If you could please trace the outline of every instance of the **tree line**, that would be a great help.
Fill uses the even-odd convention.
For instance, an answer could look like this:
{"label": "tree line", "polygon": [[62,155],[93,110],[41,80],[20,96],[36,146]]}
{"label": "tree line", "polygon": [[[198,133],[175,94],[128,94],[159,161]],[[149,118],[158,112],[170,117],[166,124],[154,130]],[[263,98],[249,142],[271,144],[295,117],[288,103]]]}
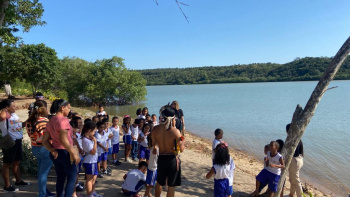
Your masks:
{"label": "tree line", "polygon": [[23,45],[19,47],[6,46],[0,47],[0,73],[1,85],[6,83],[15,84],[19,84],[18,80],[31,85],[29,86],[24,85],[24,88],[29,87],[33,95],[38,91],[43,91],[61,98],[67,99],[74,104],[91,104],[95,103],[114,104],[128,104],[144,100],[147,92],[145,87],[146,83],[139,72],[130,70],[125,67],[123,58],[115,56],[108,59],[97,60],[94,62],[89,62],[79,58],[73,57],[66,57],[59,59],[55,50],[43,44],[33,45]]}
{"label": "tree line", "polygon": [[[174,85],[197,84],[237,83],[254,82],[266,82],[289,81],[307,81],[318,80],[322,75],[331,61],[331,58],[327,57],[306,57],[304,58],[296,58],[291,62],[285,64],[267,63],[255,63],[242,65],[242,64],[227,66],[213,66],[201,67],[179,68],[148,69],[142,70],[138,70],[146,80],[148,85]],[[335,79],[348,80],[350,79],[350,58],[348,57],[339,71]]]}

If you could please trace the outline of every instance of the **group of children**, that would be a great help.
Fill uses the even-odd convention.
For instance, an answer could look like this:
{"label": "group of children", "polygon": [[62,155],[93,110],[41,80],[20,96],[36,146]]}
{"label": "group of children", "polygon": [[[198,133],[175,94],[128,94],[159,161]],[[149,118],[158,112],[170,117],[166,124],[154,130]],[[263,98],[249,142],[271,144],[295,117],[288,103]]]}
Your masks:
{"label": "group of children", "polygon": [[[119,127],[119,118],[116,116],[113,117],[111,127],[108,120],[109,116],[104,110],[103,106],[99,106],[99,110],[92,119],[85,119],[83,125],[81,117],[76,113],[71,116],[71,123],[74,133],[74,141],[79,151],[81,161],[79,169],[83,166],[85,171],[85,177],[86,181],[85,185],[88,196],[101,196],[96,193],[95,189],[96,177],[102,178],[106,175],[111,175],[111,168],[108,167],[107,161],[108,155],[111,155],[113,165],[119,165],[122,163],[116,158],[119,151],[119,137],[123,134],[123,141],[125,145],[125,162],[139,161],[138,168],[127,173],[123,178],[125,179],[121,189],[125,195],[137,197],[140,190],[146,185],[147,186],[145,196],[151,196],[151,190],[155,184],[157,173],[157,160],[159,153],[158,147],[152,147],[150,135],[152,128],[158,124],[156,114],[150,116],[146,107],[138,115],[133,124],[130,124],[131,120],[129,115],[124,115],[122,128]],[[82,191],[82,184],[77,182],[76,191]],[[132,160],[128,157],[131,153]]]}

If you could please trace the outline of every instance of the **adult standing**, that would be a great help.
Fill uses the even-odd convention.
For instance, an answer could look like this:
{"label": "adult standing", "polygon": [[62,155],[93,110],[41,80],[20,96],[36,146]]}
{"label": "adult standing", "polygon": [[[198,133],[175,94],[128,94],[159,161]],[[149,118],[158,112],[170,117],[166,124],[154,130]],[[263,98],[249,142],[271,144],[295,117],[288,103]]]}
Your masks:
{"label": "adult standing", "polygon": [[[44,102],[46,106],[47,106],[47,105],[46,101],[44,101],[44,97],[42,93],[41,92],[37,92],[35,95],[35,97],[36,101],[40,100]],[[34,102],[30,104],[28,108],[29,112],[28,110],[29,117],[31,115],[34,110],[34,106],[35,102]]]}
{"label": "adult standing", "polygon": [[12,167],[12,171],[14,175],[16,180],[15,185],[28,185],[30,184],[25,182],[21,179],[19,165],[22,158],[22,144],[23,134],[22,129],[23,125],[19,118],[15,113],[15,101],[8,99],[4,99],[0,104],[1,113],[0,114],[0,128],[2,132],[3,137],[8,134],[16,143],[10,148],[6,149],[2,149],[3,154],[3,158],[2,175],[5,185],[4,187],[4,191],[15,192],[20,189],[14,187],[10,185],[9,172],[10,167]]}
{"label": "adult standing", "polygon": [[158,125],[154,127],[151,135],[152,141],[152,146],[157,146],[159,149],[159,155],[157,165],[158,165],[157,176],[157,181],[155,195],[156,197],[160,197],[163,186],[167,183],[168,187],[167,197],[173,197],[175,194],[175,186],[181,186],[181,162],[178,153],[183,152],[185,148],[184,143],[184,139],[181,135],[179,131],[175,126],[175,110],[169,106],[165,106],[161,114],[163,118],[162,122]]}
{"label": "adult standing", "polygon": [[43,134],[45,130],[47,124],[49,120],[48,121],[47,103],[41,100],[37,100],[33,106],[33,110],[30,116],[26,122],[26,129],[29,136],[31,140],[32,150],[33,155],[37,158],[38,166],[38,175],[37,173],[38,181],[38,185],[39,193],[38,197],[43,197],[56,196],[50,192],[47,188],[47,177],[51,168],[53,163],[50,157],[50,152],[42,145]]}
{"label": "adult standing", "polygon": [[[51,153],[50,157],[53,161],[57,177],[56,184],[56,193],[58,197],[63,196],[64,184],[66,179],[67,179],[64,196],[67,197],[72,197],[74,191],[76,179],[78,171],[77,165],[80,161],[79,153],[74,150],[73,145],[73,130],[71,126],[67,117],[70,111],[70,103],[62,99],[56,99],[52,104],[50,111],[51,114],[56,114],[50,120],[47,125],[46,129],[44,133],[43,144]],[[52,146],[49,140],[51,136],[52,142]],[[71,156],[73,161],[72,163],[70,158]]]}
{"label": "adult standing", "polygon": [[179,104],[177,101],[173,101],[171,104],[171,107],[175,109],[176,126],[176,128],[180,130],[181,134],[184,136],[185,129],[185,125],[184,116],[182,109],[180,109]]}
{"label": "adult standing", "polygon": [[[300,141],[296,148],[292,159],[288,171],[289,169],[289,178],[291,186],[290,187],[290,197],[294,197],[293,196],[295,192],[297,195],[297,197],[302,197],[303,190],[302,189],[301,183],[300,181],[299,172],[303,165],[303,155],[304,155],[302,139]],[[288,134],[290,127],[291,124],[288,124],[287,126],[286,124],[286,131]]]}

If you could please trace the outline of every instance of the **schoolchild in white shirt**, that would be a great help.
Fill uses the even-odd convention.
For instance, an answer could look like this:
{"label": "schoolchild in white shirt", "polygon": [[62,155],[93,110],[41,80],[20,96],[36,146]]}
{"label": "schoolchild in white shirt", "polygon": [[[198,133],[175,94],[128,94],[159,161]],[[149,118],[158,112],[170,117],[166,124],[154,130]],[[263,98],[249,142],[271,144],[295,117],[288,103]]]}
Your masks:
{"label": "schoolchild in white shirt", "polygon": [[120,131],[120,129],[118,125],[119,121],[119,118],[116,116],[115,115],[112,119],[112,125],[109,129],[113,135],[112,142],[112,155],[113,163],[116,165],[120,165],[121,163],[117,158],[117,154],[119,151],[119,143],[120,139],[119,139],[121,134]]}
{"label": "schoolchild in white shirt", "polygon": [[97,166],[99,171],[102,163],[102,168],[103,170],[99,173],[98,177],[100,178],[104,178],[102,174],[112,175],[107,170],[107,163],[108,147],[108,143],[107,141],[108,137],[104,130],[105,130],[105,125],[103,122],[99,122],[98,121],[97,126],[98,131],[95,136],[97,141],[98,149],[97,147],[98,155],[99,155],[98,157]]}
{"label": "schoolchild in white shirt", "polygon": [[97,141],[94,135],[96,129],[96,125],[94,122],[90,121],[85,123],[81,133],[82,139],[82,148],[85,154],[84,160],[83,161],[83,165],[85,169],[86,180],[86,184],[85,184],[88,197],[99,196],[101,196],[96,193],[95,188],[95,184],[96,178],[98,174],[97,163],[98,158],[97,149]]}

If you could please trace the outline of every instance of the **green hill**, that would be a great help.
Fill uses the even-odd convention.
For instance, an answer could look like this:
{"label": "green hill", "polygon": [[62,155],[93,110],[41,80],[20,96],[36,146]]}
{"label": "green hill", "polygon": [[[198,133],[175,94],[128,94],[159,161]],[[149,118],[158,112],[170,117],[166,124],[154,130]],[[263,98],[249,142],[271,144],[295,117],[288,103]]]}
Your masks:
{"label": "green hill", "polygon": [[[173,85],[196,84],[232,83],[249,82],[265,82],[288,81],[303,81],[318,80],[323,74],[330,62],[332,58],[324,57],[306,57],[304,58],[297,58],[293,61],[285,64],[267,63],[258,63],[243,65],[219,66],[202,67],[180,68],[170,68],[154,69],[138,70],[147,81],[147,85]],[[349,80],[350,78],[350,58],[348,57],[343,64],[341,68],[336,75],[336,79]]]}

